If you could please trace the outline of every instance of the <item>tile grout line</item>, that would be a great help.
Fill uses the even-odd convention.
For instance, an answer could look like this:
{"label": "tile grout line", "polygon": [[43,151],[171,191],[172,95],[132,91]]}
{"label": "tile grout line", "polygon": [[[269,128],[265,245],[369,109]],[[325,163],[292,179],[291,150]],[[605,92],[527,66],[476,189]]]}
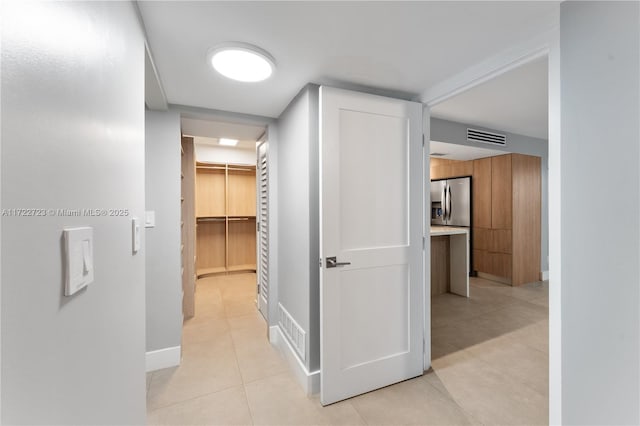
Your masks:
{"label": "tile grout line", "polygon": [[227,317],[226,305],[223,297],[223,305],[225,312],[225,320],[229,328],[229,334],[231,339],[235,362],[239,373],[242,384],[241,385],[248,413],[251,420],[251,424],[254,425],[254,415],[251,409],[251,405],[249,403],[246,387],[245,379],[240,368],[236,346],[228,316]]}
{"label": "tile grout line", "polygon": [[[217,288],[216,290],[220,293],[221,300],[223,305],[223,309],[225,313],[224,320],[227,324],[227,329],[219,335],[221,336],[227,334],[231,340],[234,357],[241,381],[241,383],[227,386],[213,392],[207,392],[182,400],[176,401],[158,406],[150,410],[147,408],[147,415],[162,409],[168,408],[176,405],[183,404],[190,401],[212,395],[232,389],[236,387],[242,387],[243,392],[247,404],[247,408],[250,416],[252,418],[250,409],[246,395],[246,393],[242,376],[239,366],[237,357],[237,353],[231,332],[231,328],[227,316],[221,289]],[[149,388],[151,388],[152,382],[156,372],[151,372],[152,376],[150,381]],[[213,319],[217,321],[221,319]],[[183,331],[184,329],[184,323],[183,325]]]}
{"label": "tile grout line", "polygon": [[231,385],[218,390],[213,392],[209,392],[191,397],[183,400],[171,402],[172,403],[162,405],[147,411],[147,414],[149,414],[159,410],[171,407],[188,402],[201,398],[209,396],[232,389],[242,385]]}
{"label": "tile grout line", "polygon": [[369,423],[363,414],[358,410],[357,406],[351,403],[351,405],[356,413],[357,413],[359,417],[365,425],[369,426],[372,423]]}
{"label": "tile grout line", "polygon": [[[446,399],[453,401],[458,407],[469,419],[475,422],[471,424],[485,425],[480,421],[460,404],[454,396],[450,392],[448,395],[443,392],[427,380],[425,379],[426,383],[434,389],[441,395]],[[437,375],[436,371],[432,366],[433,374]],[[442,383],[443,387],[446,389],[445,383]]]}

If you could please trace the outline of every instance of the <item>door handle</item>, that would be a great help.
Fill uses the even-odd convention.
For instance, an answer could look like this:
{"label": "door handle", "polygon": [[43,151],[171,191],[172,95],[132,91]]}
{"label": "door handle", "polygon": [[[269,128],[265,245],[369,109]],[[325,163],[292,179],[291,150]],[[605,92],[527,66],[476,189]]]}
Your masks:
{"label": "door handle", "polygon": [[326,260],[326,267],[329,268],[334,268],[340,266],[344,266],[349,265],[352,263],[350,262],[337,262],[337,260],[335,256],[333,257],[327,257]]}
{"label": "door handle", "polygon": [[442,218],[443,221],[446,221],[447,212],[446,199],[446,184],[443,186],[441,198]]}
{"label": "door handle", "polygon": [[451,219],[452,208],[451,197],[451,190],[449,185],[448,187],[447,206],[448,221],[449,220]]}

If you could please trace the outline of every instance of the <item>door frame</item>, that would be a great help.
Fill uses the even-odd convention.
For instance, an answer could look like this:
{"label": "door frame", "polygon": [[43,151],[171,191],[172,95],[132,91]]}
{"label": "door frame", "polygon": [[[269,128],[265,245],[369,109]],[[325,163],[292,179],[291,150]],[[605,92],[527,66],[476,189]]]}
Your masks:
{"label": "door frame", "polygon": [[[551,18],[553,25],[551,29],[541,33],[524,42],[485,60],[456,75],[452,76],[423,93],[421,99],[426,111],[438,104],[474,87],[527,63],[545,56],[548,58],[548,117],[549,121],[548,134],[548,206],[554,205],[554,209],[549,209],[549,280],[553,282],[553,286],[549,286],[549,424],[562,424],[562,347],[561,332],[562,328],[561,307],[562,284],[561,277],[561,167],[561,126],[560,29],[560,5],[556,5]],[[425,319],[426,326],[430,327],[430,290],[425,292],[428,303],[425,307],[429,312]],[[430,133],[429,128],[425,125],[426,149],[429,149]],[[429,350],[429,357],[425,356],[425,366],[431,363]],[[425,246],[430,253],[430,243]],[[427,156],[427,168],[430,163]]]}

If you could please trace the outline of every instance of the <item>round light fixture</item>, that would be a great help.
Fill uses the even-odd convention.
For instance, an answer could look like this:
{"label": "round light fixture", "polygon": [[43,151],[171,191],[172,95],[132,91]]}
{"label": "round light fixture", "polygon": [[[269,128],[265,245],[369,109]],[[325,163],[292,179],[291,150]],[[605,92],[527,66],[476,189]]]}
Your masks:
{"label": "round light fixture", "polygon": [[257,82],[265,80],[271,76],[275,68],[275,63],[272,57],[264,50],[252,45],[244,43],[234,42],[217,46],[211,49],[208,54],[208,58],[210,63],[217,72],[228,78],[243,82]]}

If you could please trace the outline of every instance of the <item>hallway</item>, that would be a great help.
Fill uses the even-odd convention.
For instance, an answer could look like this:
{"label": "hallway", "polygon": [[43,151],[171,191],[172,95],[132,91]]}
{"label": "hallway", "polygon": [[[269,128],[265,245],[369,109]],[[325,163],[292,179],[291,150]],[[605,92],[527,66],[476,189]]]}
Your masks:
{"label": "hallway", "polygon": [[255,273],[211,277],[199,280],[196,296],[196,316],[184,325],[182,366],[149,373],[147,379],[148,424],[190,425],[195,424],[267,424],[271,425],[328,424],[547,424],[548,342],[548,283],[536,283],[516,288],[472,278],[471,299],[446,294],[432,300],[433,336],[433,369],[423,376],[325,407],[320,405],[318,396],[307,398],[277,350],[267,341],[265,322],[255,308]]}

